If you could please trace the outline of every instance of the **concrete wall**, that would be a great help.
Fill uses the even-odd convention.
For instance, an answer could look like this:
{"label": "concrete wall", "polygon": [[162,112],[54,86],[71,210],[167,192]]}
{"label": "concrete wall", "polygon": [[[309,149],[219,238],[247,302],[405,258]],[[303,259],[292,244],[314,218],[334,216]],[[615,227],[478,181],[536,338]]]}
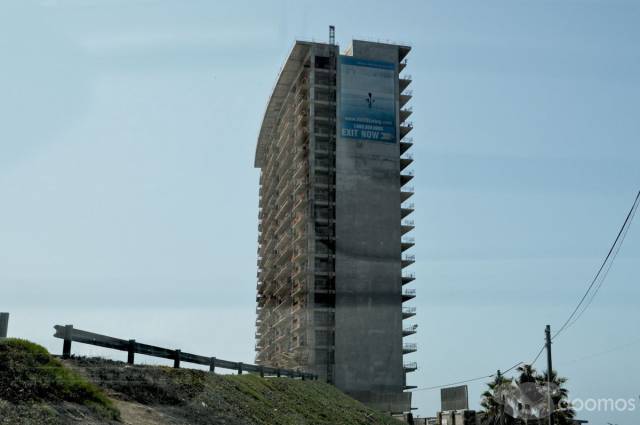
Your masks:
{"label": "concrete wall", "polygon": [[[399,143],[365,142],[342,138],[338,135],[336,147],[336,280],[335,383],[337,387],[369,405],[385,410],[406,411],[410,394],[402,392],[404,380],[402,347],[401,250],[400,182]],[[397,63],[398,51],[396,46],[354,41],[353,57]],[[396,100],[396,128],[398,129],[398,104]],[[396,64],[396,99],[398,94],[397,69]],[[340,91],[340,81],[338,77],[338,94]],[[338,102],[338,118],[340,115],[340,106]]]}

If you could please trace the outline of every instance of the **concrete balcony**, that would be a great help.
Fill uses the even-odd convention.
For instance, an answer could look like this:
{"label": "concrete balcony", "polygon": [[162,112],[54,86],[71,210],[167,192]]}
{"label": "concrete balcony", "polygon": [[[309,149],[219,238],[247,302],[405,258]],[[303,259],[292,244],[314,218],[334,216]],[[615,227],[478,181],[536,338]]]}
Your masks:
{"label": "concrete balcony", "polygon": [[405,137],[413,128],[413,123],[411,122],[406,122],[400,125],[400,137],[401,139]]}
{"label": "concrete balcony", "polygon": [[401,252],[403,252],[415,246],[415,239],[411,237],[403,237],[401,241]]}
{"label": "concrete balcony", "polygon": [[402,188],[401,189],[401,202],[404,202],[412,196],[414,195],[414,187],[404,187]]}
{"label": "concrete balcony", "polygon": [[400,73],[402,71],[406,68],[407,64],[408,64],[406,59],[399,61],[398,65],[398,69]]}
{"label": "concrete balcony", "polygon": [[411,137],[406,137],[400,141],[400,152],[401,156],[403,154],[409,149],[413,146],[413,138]]}
{"label": "concrete balcony", "polygon": [[416,297],[416,290],[414,289],[405,289],[402,294],[402,302],[405,302],[410,300]]}
{"label": "concrete balcony", "polygon": [[402,62],[409,53],[412,47],[404,45],[406,46],[398,46],[398,62]]}
{"label": "concrete balcony", "polygon": [[401,218],[403,219],[410,214],[414,212],[415,208],[415,204],[414,203],[411,203],[401,206]]}
{"label": "concrete balcony", "polygon": [[415,273],[406,273],[402,275],[402,285],[405,285],[415,280]]}
{"label": "concrete balcony", "polygon": [[401,224],[401,235],[403,235],[407,233],[415,228],[414,221],[412,220],[403,220]]}
{"label": "concrete balcony", "polygon": [[417,333],[418,324],[415,324],[414,325],[404,328],[402,333],[404,338],[405,337]]}
{"label": "concrete balcony", "polygon": [[402,186],[406,185],[409,181],[411,181],[414,177],[415,172],[412,170],[408,170],[410,171],[406,171],[400,175],[401,185]]}
{"label": "concrete balcony", "polygon": [[399,95],[399,98],[400,108],[402,108],[411,100],[412,96],[412,92],[411,90],[407,90]]}
{"label": "concrete balcony", "polygon": [[402,258],[401,263],[401,267],[404,268],[409,266],[415,263],[415,255],[404,255]]}
{"label": "concrete balcony", "polygon": [[413,343],[404,343],[403,346],[403,354],[407,354],[412,353],[417,351],[417,344]]}
{"label": "concrete balcony", "polygon": [[404,372],[407,373],[413,372],[417,370],[418,368],[417,363],[415,362],[411,362],[409,363],[405,363],[404,366]]}
{"label": "concrete balcony", "polygon": [[409,390],[418,388],[417,386],[413,385],[404,385],[403,388],[403,390]]}
{"label": "concrete balcony", "polygon": [[403,320],[406,319],[413,317],[416,315],[416,307],[403,307],[402,310],[402,314]]}
{"label": "concrete balcony", "polygon": [[400,168],[401,172],[403,170],[413,162],[413,157],[411,154],[407,154],[400,158]]}
{"label": "concrete balcony", "polygon": [[412,80],[412,76],[410,75],[402,75],[400,76],[399,77],[399,84],[400,92],[402,92],[411,84]]}
{"label": "concrete balcony", "polygon": [[400,123],[402,123],[406,121],[412,114],[413,112],[413,108],[410,106],[403,109],[400,109],[399,118],[400,116]]}

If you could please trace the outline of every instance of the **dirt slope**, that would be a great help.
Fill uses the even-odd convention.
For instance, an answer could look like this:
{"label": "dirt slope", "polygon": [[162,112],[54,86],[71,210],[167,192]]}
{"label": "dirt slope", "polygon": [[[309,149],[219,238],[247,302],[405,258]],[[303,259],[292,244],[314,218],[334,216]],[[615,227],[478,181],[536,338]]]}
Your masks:
{"label": "dirt slope", "polygon": [[[402,423],[371,410],[327,384],[316,381],[304,381],[285,378],[263,378],[253,375],[216,375],[204,371],[140,365],[132,366],[102,359],[79,358],[60,362],[39,349],[39,366],[31,369],[39,371],[38,379],[34,379],[28,367],[15,370],[16,348],[11,355],[6,355],[6,341],[0,341],[0,386],[4,377],[27,383],[18,387],[29,388],[37,397],[18,397],[12,390],[0,391],[0,424],[73,424],[192,425],[358,425],[362,424],[397,425]],[[43,374],[53,364],[57,374],[64,373],[72,377],[74,391],[64,391],[50,382],[53,377]],[[23,360],[35,355],[27,350],[19,355]]]}

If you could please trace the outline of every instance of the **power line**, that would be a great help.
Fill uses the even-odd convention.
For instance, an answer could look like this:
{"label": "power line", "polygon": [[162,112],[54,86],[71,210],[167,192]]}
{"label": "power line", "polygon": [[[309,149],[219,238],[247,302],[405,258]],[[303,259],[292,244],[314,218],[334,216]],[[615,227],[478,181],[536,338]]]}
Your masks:
{"label": "power line", "polygon": [[544,351],[546,347],[546,344],[543,344],[540,350],[534,359],[529,365],[532,366],[535,364],[540,357]]}
{"label": "power line", "polygon": [[495,374],[491,374],[489,375],[483,376],[476,378],[451,383],[430,387],[419,388],[411,390],[411,392],[431,390],[440,389],[452,386],[473,382],[490,378],[491,378],[496,375]]}
{"label": "power line", "polygon": [[608,266],[598,284],[589,299],[587,303],[580,312],[571,323],[567,326],[565,330],[569,328],[579,320],[579,319],[589,307],[595,298],[603,284],[608,274],[611,269],[616,257],[620,250],[628,232],[630,228],[630,224],[633,220],[637,211],[637,204],[636,208],[632,210],[633,212],[630,219],[629,224],[625,229],[620,240],[620,243],[618,244],[610,262],[609,262]]}
{"label": "power line", "polygon": [[615,352],[623,350],[640,343],[640,339],[636,339],[622,345],[615,346],[607,350],[594,353],[565,362],[561,362],[564,364],[575,363],[593,358],[598,357]]}
{"label": "power line", "polygon": [[[559,334],[574,324],[582,315],[593,301],[609,272],[627,234],[631,223],[635,215],[640,197],[640,191],[638,191],[631,208],[611,247],[604,260],[583,296],[571,314],[556,333],[551,338],[551,340],[555,339]],[[495,377],[497,373],[493,373],[485,376],[429,387],[419,388],[412,390],[412,392],[421,391],[434,390],[478,381]],[[548,344],[544,343],[532,362],[528,364],[533,366],[540,357]],[[518,363],[501,373],[504,375],[524,363],[519,361]],[[590,293],[591,295],[586,305],[580,310],[580,308]],[[594,292],[591,291],[597,281],[598,283]],[[576,316],[579,309],[580,313]]]}
{"label": "power line", "polygon": [[639,190],[631,208],[611,247],[591,283],[575,308],[571,314],[556,333],[553,335],[552,340],[556,338],[560,333],[564,331],[575,316],[589,294],[591,290],[598,280],[603,270],[607,264],[625,229],[629,223],[640,198],[640,192]]}
{"label": "power line", "polygon": [[[491,374],[475,378],[450,383],[431,387],[418,388],[411,391],[411,392],[431,390],[440,389],[448,387],[477,381],[491,378],[496,376],[496,372]],[[514,365],[502,373],[503,375],[514,369],[518,366],[524,362],[519,362]]]}

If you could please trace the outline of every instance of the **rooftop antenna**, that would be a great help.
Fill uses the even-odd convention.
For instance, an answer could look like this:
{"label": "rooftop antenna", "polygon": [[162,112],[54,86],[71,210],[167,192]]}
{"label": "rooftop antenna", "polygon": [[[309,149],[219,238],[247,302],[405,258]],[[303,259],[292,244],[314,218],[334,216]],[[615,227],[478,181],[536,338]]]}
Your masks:
{"label": "rooftop antenna", "polygon": [[335,26],[331,25],[329,27],[329,44],[331,45],[335,45]]}

